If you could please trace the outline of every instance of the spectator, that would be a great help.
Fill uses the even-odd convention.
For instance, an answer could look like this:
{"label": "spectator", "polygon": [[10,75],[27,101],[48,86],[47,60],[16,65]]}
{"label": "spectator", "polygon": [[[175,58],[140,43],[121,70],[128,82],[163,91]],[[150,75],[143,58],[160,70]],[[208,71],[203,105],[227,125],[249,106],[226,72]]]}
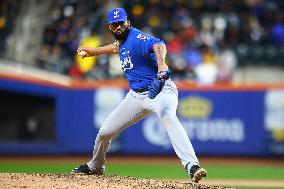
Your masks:
{"label": "spectator", "polygon": [[218,56],[217,57],[217,69],[218,71],[216,80],[219,82],[227,82],[231,81],[233,76],[233,72],[235,69],[237,65],[237,59],[236,55],[233,50],[230,49],[230,48],[223,44],[220,48],[220,52]]}
{"label": "spectator", "polygon": [[200,49],[202,59],[200,64],[198,64],[194,69],[194,73],[195,71],[197,79],[196,77],[198,83],[203,84],[211,84],[215,82],[217,78],[217,73],[216,54],[213,52],[212,52],[206,44],[202,44],[199,49]]}
{"label": "spectator", "polygon": [[278,47],[282,47],[284,44],[284,13],[282,12],[280,13],[278,13],[277,16],[276,21],[273,25],[271,29],[272,40],[275,46]]}
{"label": "spectator", "polygon": [[14,19],[17,12],[17,6],[18,6],[17,2],[10,1],[6,0],[1,0],[0,3],[0,57],[4,55],[5,48],[7,44],[7,39],[12,30],[13,26]]}

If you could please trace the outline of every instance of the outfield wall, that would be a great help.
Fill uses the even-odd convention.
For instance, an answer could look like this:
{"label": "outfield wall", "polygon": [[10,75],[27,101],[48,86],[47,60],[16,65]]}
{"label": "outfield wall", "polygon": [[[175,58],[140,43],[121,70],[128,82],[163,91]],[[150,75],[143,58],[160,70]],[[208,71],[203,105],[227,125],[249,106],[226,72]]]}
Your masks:
{"label": "outfield wall", "polygon": [[[68,80],[68,82],[57,82],[41,78],[0,74],[0,154],[78,154],[91,153],[96,135],[100,126],[106,117],[123,99],[128,90],[126,81],[96,81],[90,82],[86,81]],[[199,86],[191,83],[181,82],[176,82],[179,89],[179,105],[177,113],[180,120],[188,134],[197,153],[201,155],[284,155],[284,85],[247,85],[243,86],[228,84],[209,86]],[[132,154],[174,154],[173,150],[166,132],[156,116],[149,116],[142,121],[122,132],[117,139],[113,141],[110,149],[111,153]]]}

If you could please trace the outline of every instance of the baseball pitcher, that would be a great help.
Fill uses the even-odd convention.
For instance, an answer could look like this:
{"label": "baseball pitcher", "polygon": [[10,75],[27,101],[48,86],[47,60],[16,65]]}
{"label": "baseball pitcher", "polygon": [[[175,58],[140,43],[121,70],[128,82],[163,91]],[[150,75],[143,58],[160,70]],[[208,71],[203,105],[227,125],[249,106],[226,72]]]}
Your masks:
{"label": "baseball pitcher", "polygon": [[79,166],[72,170],[72,173],[97,174],[102,175],[105,169],[105,158],[109,148],[112,139],[116,137],[123,130],[152,113],[156,114],[160,119],[162,123],[165,127],[174,149],[182,164],[191,178],[193,182],[197,182],[207,175],[205,168],[201,168],[191,143],[183,127],[176,116],[176,111],[178,103],[178,92],[175,84],[170,78],[171,72],[165,62],[166,54],[166,47],[164,41],[149,35],[131,26],[124,8],[114,8],[109,11],[108,16],[108,26],[110,31],[116,39],[116,42],[102,47],[95,48],[83,46],[79,47],[77,51],[81,58],[103,54],[119,54],[121,66],[129,83],[130,89],[125,98],[120,104],[107,118],[100,129],[95,141],[93,153],[93,157],[88,163]]}

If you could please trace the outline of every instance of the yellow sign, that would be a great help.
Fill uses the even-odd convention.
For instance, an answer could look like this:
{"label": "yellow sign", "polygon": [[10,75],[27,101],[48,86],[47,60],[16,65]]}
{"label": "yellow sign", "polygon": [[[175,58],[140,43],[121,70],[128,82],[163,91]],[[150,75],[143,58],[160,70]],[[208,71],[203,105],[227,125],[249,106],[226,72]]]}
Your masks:
{"label": "yellow sign", "polygon": [[180,101],[180,104],[178,110],[181,116],[188,118],[201,119],[208,118],[210,115],[212,111],[212,103],[208,99],[197,96],[190,96],[186,98],[185,98]]}

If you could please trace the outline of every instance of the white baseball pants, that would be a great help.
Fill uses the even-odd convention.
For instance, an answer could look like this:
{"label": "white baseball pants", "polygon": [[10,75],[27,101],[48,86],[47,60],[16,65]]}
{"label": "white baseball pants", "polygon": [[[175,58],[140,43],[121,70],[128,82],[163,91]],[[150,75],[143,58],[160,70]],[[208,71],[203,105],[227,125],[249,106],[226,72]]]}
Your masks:
{"label": "white baseball pants", "polygon": [[186,132],[176,116],[176,111],[178,103],[178,93],[175,83],[169,79],[167,79],[161,92],[153,99],[148,98],[148,92],[141,93],[137,93],[132,90],[128,92],[124,100],[120,104],[107,118],[100,129],[95,142],[92,160],[87,163],[90,169],[104,169],[106,153],[107,153],[112,139],[114,139],[121,131],[142,119],[153,112],[158,116],[165,127],[176,154],[180,159],[184,168],[188,163],[188,169],[190,169],[192,165],[199,164],[198,160],[195,154],[194,150]]}

